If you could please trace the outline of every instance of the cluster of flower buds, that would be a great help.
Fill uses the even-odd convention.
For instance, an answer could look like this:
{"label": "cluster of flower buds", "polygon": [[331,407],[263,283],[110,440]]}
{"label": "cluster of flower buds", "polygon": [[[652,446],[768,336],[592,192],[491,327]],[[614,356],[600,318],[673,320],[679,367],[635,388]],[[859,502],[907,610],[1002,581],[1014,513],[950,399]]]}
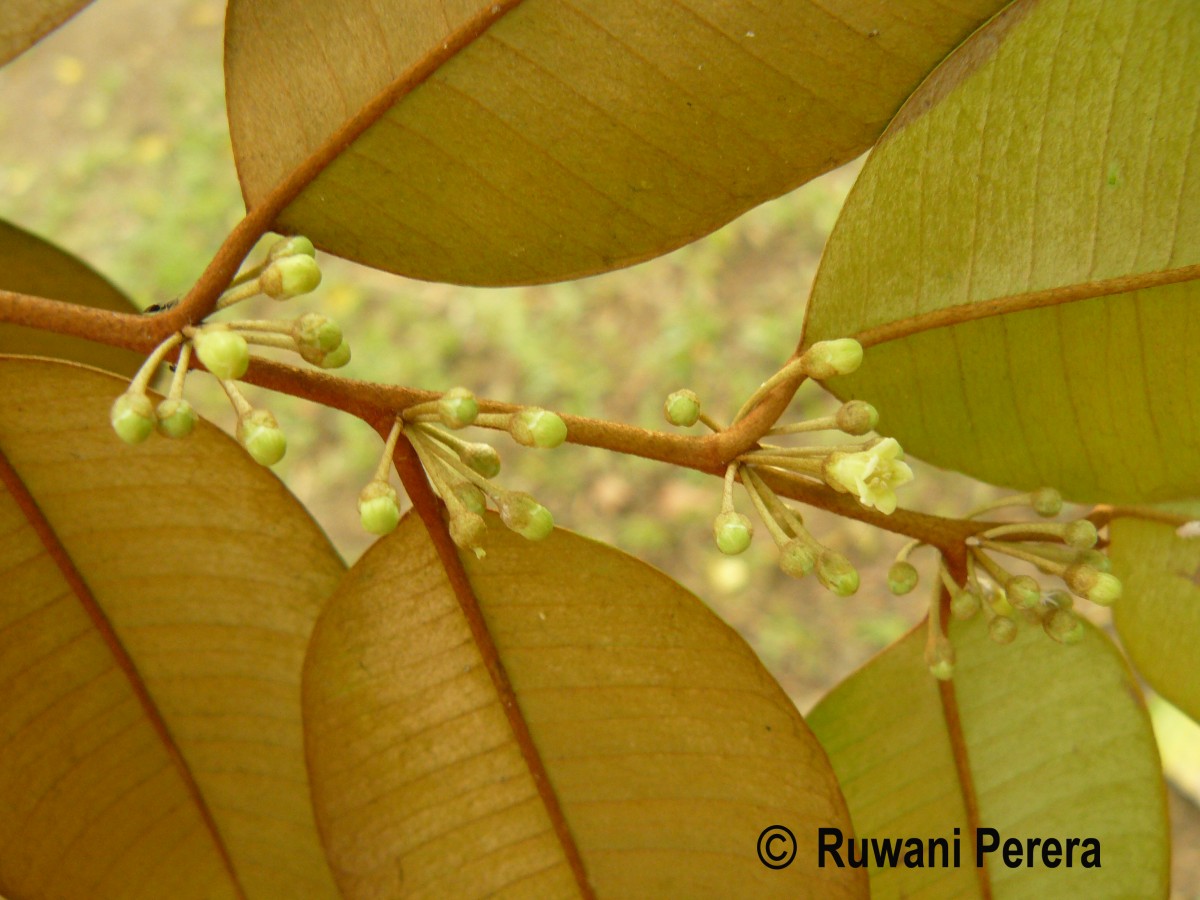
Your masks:
{"label": "cluster of flower buds", "polygon": [[516,442],[526,446],[547,449],[562,445],[567,435],[566,425],[557,414],[538,408],[527,408],[511,413],[480,413],[475,396],[466,388],[454,388],[437,399],[409,407],[396,421],[388,437],[376,475],[359,496],[359,512],[364,529],[382,536],[395,528],[400,516],[398,498],[388,482],[396,442],[402,432],[412,445],[436,494],[441,498],[448,512],[450,534],[456,545],[483,557],[487,523],[483,517],[489,501],[495,506],[504,525],[529,540],[541,540],[549,536],[555,525],[551,513],[526,492],[505,490],[492,482],[502,467],[498,453],[487,443],[465,441],[451,432],[473,425],[507,430]]}
{"label": "cluster of flower buds", "polygon": [[[250,363],[250,344],[295,351],[305,360],[326,369],[346,365],[351,353],[337,324],[321,314],[309,313],[291,321],[248,320],[189,326],[166,340],[150,354],[124,394],[113,405],[110,417],[114,430],[126,443],[140,443],[155,431],[172,438],[186,437],[194,428],[197,416],[182,394],[193,354],[221,383],[237,415],[236,437],[258,463],[269,466],[279,461],[286,453],[286,440],[271,412],[252,408],[233,382],[245,375]],[[260,264],[240,274],[218,300],[217,310],[262,294],[282,301],[314,290],[322,280],[312,243],[305,237],[291,237],[276,242]],[[180,348],[168,397],[155,407],[147,394],[148,382],[171,349]]]}
{"label": "cluster of flower buds", "polygon": [[[986,616],[989,637],[999,645],[1014,642],[1021,627],[1035,625],[1053,640],[1065,644],[1075,644],[1084,637],[1084,625],[1073,608],[1075,596],[1109,607],[1121,596],[1122,584],[1112,573],[1109,558],[1096,547],[1099,537],[1095,525],[1085,518],[1066,522],[1020,522],[993,526],[967,539],[968,552],[965,581],[960,585],[952,578],[943,561],[939,566],[939,577],[930,611],[931,630],[926,656],[932,672],[940,678],[950,678],[953,671],[953,650],[936,623],[943,588],[950,597],[949,611],[955,619],[968,620],[982,612]],[[1028,493],[997,499],[969,513],[968,519],[1002,507],[1027,507],[1043,519],[1058,516],[1064,503],[1055,489],[1043,488]],[[918,581],[917,572],[906,557],[919,544],[912,542],[901,549],[889,572],[889,588],[898,595],[911,591]],[[1011,573],[997,560],[998,556],[1025,563],[1062,581],[1067,590],[1047,590],[1031,575]]]}
{"label": "cluster of flower buds", "polygon": [[244,270],[235,277],[227,290],[223,292],[215,307],[219,310],[259,295],[282,301],[311,292],[321,283],[321,273],[315,258],[315,249],[309,238],[295,236],[277,241],[268,251],[267,256],[257,265]]}
{"label": "cluster of flower buds", "polygon": [[[780,568],[797,579],[813,572],[824,587],[843,597],[856,591],[860,582],[857,571],[845,556],[821,544],[804,526],[801,514],[781,500],[762,476],[774,469],[821,478],[839,490],[853,490],[864,504],[875,505],[889,514],[896,507],[891,488],[912,478],[907,466],[897,462],[900,447],[894,442],[872,441],[857,447],[785,447],[765,442],[727,466],[721,509],[713,524],[714,540],[724,554],[738,554],[749,546],[754,529],[749,518],[734,508],[734,487],[739,480],[779,550]],[[818,343],[763,384],[742,407],[734,421],[744,418],[773,388],[800,375],[819,380],[853,372],[862,362],[862,348],[857,341],[846,339]],[[832,415],[773,428],[768,434],[778,436],[834,430],[854,436],[864,436],[876,426],[879,417],[871,405],[862,401],[849,401]],[[673,425],[687,428],[699,422],[718,432],[722,427],[703,411],[698,396],[688,389],[669,394],[664,404],[664,417]]]}
{"label": "cluster of flower buds", "polygon": [[[292,320],[244,320],[210,324],[184,331],[185,336],[195,343],[197,357],[218,379],[233,380],[243,376],[249,364],[251,344],[294,352],[313,365],[329,369],[342,367],[350,361],[350,349],[336,323],[321,314],[309,313]],[[240,273],[218,300],[216,308],[220,310],[260,295],[283,301],[312,291],[321,283],[321,274],[312,243],[305,237],[290,237],[276,242],[261,263]]]}
{"label": "cluster of flower buds", "polygon": [[[886,438],[845,445],[788,447],[765,443],[739,458],[742,463],[785,471],[821,481],[839,492],[851,494],[863,505],[890,516],[897,506],[895,488],[913,480],[912,470],[903,461],[903,450],[894,438]],[[743,407],[737,418],[742,418],[775,386],[798,375],[820,380],[855,372],[863,359],[862,346],[852,338],[818,342],[765,383]],[[871,404],[860,400],[852,400],[842,404],[834,414],[810,420],[776,426],[768,432],[769,438],[826,431],[839,431],[854,437],[863,437],[878,425],[878,413]]]}
{"label": "cluster of flower buds", "polygon": [[307,313],[293,320],[241,320],[206,325],[184,333],[191,336],[196,345],[197,355],[207,368],[219,377],[241,378],[249,364],[249,345],[277,348],[297,353],[306,361],[321,368],[339,368],[350,362],[350,350],[337,323],[325,316],[317,313]]}
{"label": "cluster of flower buds", "polygon": [[[859,574],[845,556],[821,544],[805,527],[800,513],[780,500],[764,478],[770,471],[797,474],[822,482],[840,492],[852,493],[861,504],[891,515],[897,505],[894,488],[913,479],[912,471],[902,460],[903,454],[897,441],[890,438],[833,446],[785,446],[763,442],[728,466],[721,509],[712,527],[718,548],[726,554],[740,553],[749,546],[753,529],[749,517],[735,511],[733,493],[738,479],[780,551],[779,564],[787,574],[800,578],[812,571],[825,587],[843,597],[857,591]],[[802,376],[822,380],[854,372],[864,359],[861,345],[851,338],[816,343],[761,386],[742,407],[734,421],[742,419],[775,387]],[[869,434],[879,422],[874,406],[857,399],[842,404],[832,415],[774,427],[767,436],[777,437],[837,430],[854,438]],[[688,427],[700,421],[716,432],[722,428],[704,413],[694,392],[683,390],[669,395],[664,405],[664,417],[673,425]]]}
{"label": "cluster of flower buds", "polygon": [[132,380],[124,393],[115,400],[110,411],[110,422],[117,435],[126,443],[137,444],[146,440],[156,431],[166,437],[181,438],[190,434],[194,427],[197,417],[191,406],[182,396],[184,382],[191,351],[190,345],[186,344],[181,348],[174,376],[167,397],[156,406],[147,394],[149,381],[168,353],[182,342],[182,336],[177,334],[167,339],[150,354]]}

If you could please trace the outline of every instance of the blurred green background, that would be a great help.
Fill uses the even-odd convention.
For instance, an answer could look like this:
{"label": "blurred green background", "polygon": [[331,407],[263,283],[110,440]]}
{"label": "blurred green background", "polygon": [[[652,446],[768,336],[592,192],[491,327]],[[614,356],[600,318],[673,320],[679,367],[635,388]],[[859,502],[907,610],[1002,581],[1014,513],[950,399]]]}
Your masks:
{"label": "blurred green background", "polygon": [[[664,395],[682,386],[694,389],[715,419],[727,419],[754,388],[785,361],[799,337],[805,302],[822,247],[858,168],[854,163],[752,212],[707,238],[648,264],[575,282],[534,288],[487,290],[415,282],[323,256],[324,285],[284,311],[270,303],[243,307],[245,317],[291,315],[316,309],[340,321],[354,352],[347,376],[438,390],[462,384],[482,396],[659,428]],[[102,271],[143,307],[185,292],[243,212],[224,114],[221,51],[224,4],[215,0],[101,0],[0,73],[0,217],[60,243]],[[924,616],[926,588],[900,599],[887,594],[883,575],[902,539],[814,511],[806,516],[813,533],[860,565],[863,588],[851,599],[833,597],[811,580],[797,583],[778,572],[774,548],[761,527],[750,552],[725,558],[712,547],[710,527],[720,501],[720,482],[709,477],[596,450],[566,446],[550,453],[516,449],[506,436],[475,432],[493,441],[504,457],[503,486],[529,491],[554,512],[557,523],[619,547],[670,573],[743,634],[802,710]],[[248,388],[251,402],[274,411],[289,436],[289,454],[276,470],[351,564],[371,542],[358,526],[355,498],[379,459],[380,440],[368,426],[333,411]],[[901,491],[901,504],[957,515],[996,491],[965,478],[916,464],[918,482]],[[1156,720],[1172,777],[1187,794],[1200,798],[1196,726],[1156,702]],[[1176,798],[1175,897],[1200,897],[1200,832],[1195,805]],[[214,384],[202,375],[190,380],[189,394],[203,415],[230,429],[234,418]],[[837,405],[810,384],[795,399],[788,420],[822,414]],[[930,582],[929,559],[916,556],[925,584]]]}

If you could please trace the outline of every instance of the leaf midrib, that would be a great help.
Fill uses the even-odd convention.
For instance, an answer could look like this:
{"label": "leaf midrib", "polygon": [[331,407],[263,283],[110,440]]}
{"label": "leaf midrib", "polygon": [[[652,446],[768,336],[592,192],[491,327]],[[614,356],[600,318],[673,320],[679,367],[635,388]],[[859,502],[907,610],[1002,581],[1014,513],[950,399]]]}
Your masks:
{"label": "leaf midrib", "polygon": [[[977,835],[980,825],[979,803],[974,784],[969,755],[958,707],[957,697],[953,680],[947,681],[938,680],[939,700],[949,739],[958,783],[966,814],[971,846],[977,846]],[[981,899],[992,900],[993,895],[990,878],[985,860],[976,870]]]}
{"label": "leaf midrib", "polygon": [[246,896],[231,856],[197,781],[148,689],[135,663],[125,648],[81,573],[17,471],[0,447],[0,485],[7,489],[111,654],[117,666],[125,676],[133,693],[183,784],[213,842],[237,896],[245,900]]}
{"label": "leaf midrib", "polygon": [[[256,220],[265,216],[264,229],[270,226],[281,212],[293,201],[339,156],[367,130],[379,121],[396,105],[486,33],[496,23],[521,4],[524,0],[497,0],[446,37],[391,82],[348,119],[286,176],[267,192],[263,199],[250,210]],[[238,172],[244,198],[248,196],[244,174]]]}
{"label": "leaf midrib", "polygon": [[[853,335],[865,348],[903,339],[925,332],[998,316],[1146,290],[1200,279],[1200,263],[1168,269],[1053,287],[1038,291],[1029,291],[993,299],[959,304],[889,322],[863,330]],[[808,346],[808,323],[807,319],[797,352]]]}
{"label": "leaf midrib", "polygon": [[395,458],[396,468],[417,513],[435,549],[439,561],[469,628],[525,764],[583,900],[595,900],[595,893],[588,878],[582,857],[507,673],[455,544],[441,515],[440,502],[434,495],[413,449],[403,437],[396,445]]}

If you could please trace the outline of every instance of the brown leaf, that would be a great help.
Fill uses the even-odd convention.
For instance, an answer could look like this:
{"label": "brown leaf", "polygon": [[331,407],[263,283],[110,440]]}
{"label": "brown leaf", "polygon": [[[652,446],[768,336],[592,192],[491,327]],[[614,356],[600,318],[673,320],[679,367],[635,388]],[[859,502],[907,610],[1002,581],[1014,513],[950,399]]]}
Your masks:
{"label": "brown leaf", "polygon": [[108,425],[108,408],[125,386],[121,379],[81,367],[47,360],[0,358],[0,890],[16,898],[336,897],[314,828],[301,743],[300,664],[319,604],[339,579],[343,566],[321,532],[281,484],[218,430],[202,422],[187,440],[154,439],[134,449],[121,444]]}
{"label": "brown leaf", "polygon": [[[304,699],[307,742],[318,822],[339,885],[346,897],[434,896],[468,898],[507,890],[523,896],[699,896],[854,896],[864,888],[856,873],[817,869],[809,845],[818,823],[851,827],[827,761],[797,711],[743,641],[694,597],[651,567],[610,548],[562,531],[532,545],[490,520],[486,558],[447,570],[419,519],[411,514],[354,567],[318,622],[305,666]],[[801,847],[794,864],[778,871],[765,868],[755,852],[759,833],[778,823],[792,829]],[[511,687],[497,688],[497,665]]]}
{"label": "brown leaf", "polygon": [[875,0],[756,2],[608,0],[579,6],[561,2],[345,2],[319,5],[298,0],[232,0],[226,24],[226,78],[232,137],[247,206],[275,206],[279,230],[304,232],[325,249],[374,266],[425,279],[477,284],[542,283],[604,271],[662,254],[711,231],[745,211],[847,161],[871,145],[901,104],[939,60],[1004,3],[999,0],[964,0],[952,8],[933,0],[909,0],[902,10]]}
{"label": "brown leaf", "polygon": [[88,4],[91,0],[5,0],[3,14],[0,18],[0,66],[19,55]]}
{"label": "brown leaf", "polygon": [[[0,289],[39,296],[118,312],[135,313],[140,312],[118,289],[76,257],[48,242],[11,224],[0,222]],[[98,367],[132,377],[141,365],[143,357],[130,351],[73,337],[7,323],[0,323],[0,353],[55,357]]]}

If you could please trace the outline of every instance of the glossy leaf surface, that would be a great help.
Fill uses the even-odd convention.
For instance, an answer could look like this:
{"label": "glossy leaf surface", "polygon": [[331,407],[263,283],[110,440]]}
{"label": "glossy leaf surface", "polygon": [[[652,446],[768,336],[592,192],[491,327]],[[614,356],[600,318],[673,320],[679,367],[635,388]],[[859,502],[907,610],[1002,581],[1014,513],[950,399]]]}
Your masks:
{"label": "glossy leaf surface", "polygon": [[1200,44],[1200,5],[1169,0],[1110,0],[1017,2],[957,51],[917,92],[889,128],[861,174],[827,247],[808,312],[804,342],[858,334],[870,346],[861,372],[833,384],[838,395],[865,398],[879,406],[882,428],[920,458],[999,484],[1029,489],[1050,483],[1078,501],[1152,501],[1200,493],[1200,365],[1195,364],[1200,320],[1195,314],[1200,261],[1200,144],[1194,124],[1200,105],[1200,72],[1193,49]]}
{"label": "glossy leaf surface", "polygon": [[[346,897],[579,896],[582,880],[600,897],[729,896],[735,890],[762,896],[856,896],[866,884],[860,873],[817,870],[804,842],[820,822],[850,825],[827,760],[793,705],[739,637],[691,595],[659,572],[611,548],[559,530],[542,543],[529,543],[491,519],[485,560],[465,559],[465,588],[477,601],[499,657],[480,644],[423,524],[411,514],[353,568],[319,620],[305,667],[304,706],[315,806],[331,864]],[[775,823],[789,826],[801,842],[796,863],[777,872],[763,866],[755,852],[758,834]],[[489,658],[501,662],[517,698],[513,713],[527,725],[529,740],[518,739],[487,666]],[[529,761],[531,751],[544,763],[552,803],[538,790]]]}
{"label": "glossy leaf surface", "polygon": [[[48,242],[8,223],[0,222],[0,289],[74,303],[117,312],[137,313],[138,309],[118,289],[76,257]],[[73,337],[7,323],[0,323],[0,353],[56,357],[95,366],[130,377],[137,371],[144,357],[132,352]]]}
{"label": "glossy leaf surface", "polygon": [[300,675],[303,652],[321,601],[330,593],[344,568],[322,533],[281,484],[217,429],[202,422],[187,440],[154,439],[132,449],[119,441],[109,427],[107,410],[125,383],[98,371],[52,361],[0,358],[0,795],[0,892],[12,897],[175,898],[337,896],[318,842],[309,800],[300,725]]}
{"label": "glossy leaf surface", "polygon": [[[1180,537],[1172,524],[1122,517],[1110,523],[1111,549],[1114,571],[1125,584],[1124,594],[1114,609],[1114,621],[1123,644],[1137,668],[1155,690],[1194,719],[1200,721],[1200,599],[1200,537]],[[1200,503],[1186,506],[1191,516],[1200,517]]]}
{"label": "glossy leaf surface", "polygon": [[299,0],[233,0],[227,18],[226,79],[232,136],[247,206],[253,207],[287,197],[277,228],[309,234],[323,249],[378,267],[425,279],[476,284],[544,283],[594,273],[654,257],[705,234],[750,208],[854,157],[871,145],[903,101],[935,64],[1003,3],[998,0],[963,0],[951,8],[932,0],[909,0],[901,9],[869,0],[750,2],[608,0],[580,5],[557,0],[350,2],[315,4]]}
{"label": "glossy leaf surface", "polygon": [[[930,867],[871,867],[873,896],[972,897],[1155,897],[1166,895],[1169,845],[1164,789],[1149,718],[1129,672],[1113,644],[1090,626],[1081,644],[1065,647],[1047,638],[1037,626],[1023,628],[1014,645],[1000,646],[987,639],[985,625],[978,619],[951,629],[958,661],[953,681],[941,689],[924,664],[925,629],[919,627],[833,690],[811,713],[808,720],[828,753],[849,804],[857,835],[872,838],[954,838],[956,828],[961,842],[961,865]],[[1058,867],[1045,866],[1038,846],[1033,866],[1008,867],[999,852],[985,856],[983,869],[975,869],[974,825],[997,830],[1000,841],[1056,838],[1065,850]],[[1082,868],[1080,848],[1076,847],[1073,868],[1063,864],[1067,838],[1096,838],[1100,845],[1100,868]]]}

